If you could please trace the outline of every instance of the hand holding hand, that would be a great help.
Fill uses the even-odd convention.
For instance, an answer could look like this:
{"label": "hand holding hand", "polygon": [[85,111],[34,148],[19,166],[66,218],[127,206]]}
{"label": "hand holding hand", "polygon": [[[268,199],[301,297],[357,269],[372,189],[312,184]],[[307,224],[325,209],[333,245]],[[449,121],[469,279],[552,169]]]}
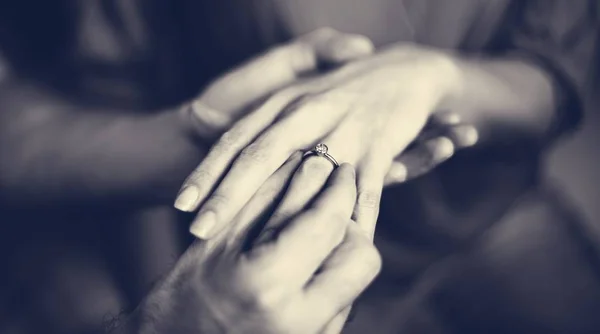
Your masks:
{"label": "hand holding hand", "polygon": [[330,74],[291,86],[272,96],[255,111],[242,119],[221,137],[207,157],[185,182],[179,197],[193,198],[186,207],[176,206],[186,211],[192,211],[202,204],[197,221],[192,225],[191,232],[202,238],[210,238],[228,223],[268,177],[295,151],[309,149],[318,142],[325,143],[334,157],[341,162],[349,162],[357,167],[358,197],[354,218],[365,230],[371,229],[377,217],[380,194],[395,157],[401,154],[418,136],[434,111],[447,99],[460,92],[460,76],[450,57],[440,52],[411,45],[403,45],[391,48],[373,57],[351,63]]}
{"label": "hand holding hand", "polygon": [[300,162],[300,155],[295,155],[266,182],[242,211],[234,223],[213,239],[197,243],[188,250],[165,280],[153,291],[136,312],[142,333],[296,333],[300,334],[319,333],[326,328],[339,327],[340,313],[357,298],[378,273],[381,264],[379,255],[366,233],[350,220],[356,194],[354,171],[349,165],[343,165],[333,175],[323,193],[307,208],[293,217],[271,238],[264,239],[246,251],[248,234],[257,218],[277,197]]}

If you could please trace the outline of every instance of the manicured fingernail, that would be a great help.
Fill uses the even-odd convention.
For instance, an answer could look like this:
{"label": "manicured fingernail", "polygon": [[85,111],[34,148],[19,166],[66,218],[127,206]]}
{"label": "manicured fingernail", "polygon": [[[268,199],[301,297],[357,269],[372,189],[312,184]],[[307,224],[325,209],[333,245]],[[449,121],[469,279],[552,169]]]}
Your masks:
{"label": "manicured fingernail", "polygon": [[434,140],[430,143],[428,143],[432,157],[434,161],[441,161],[446,159],[450,157],[454,154],[454,144],[449,138],[445,137],[441,137]]}
{"label": "manicured fingernail", "polygon": [[189,212],[194,211],[196,208],[199,195],[198,188],[192,185],[190,185],[183,188],[178,195],[174,204],[175,208],[182,211]]}
{"label": "manicured fingernail", "polygon": [[189,231],[198,238],[203,239],[208,239],[210,236],[212,231],[217,223],[217,218],[216,214],[212,211],[207,211],[200,214],[199,215],[191,226]]}

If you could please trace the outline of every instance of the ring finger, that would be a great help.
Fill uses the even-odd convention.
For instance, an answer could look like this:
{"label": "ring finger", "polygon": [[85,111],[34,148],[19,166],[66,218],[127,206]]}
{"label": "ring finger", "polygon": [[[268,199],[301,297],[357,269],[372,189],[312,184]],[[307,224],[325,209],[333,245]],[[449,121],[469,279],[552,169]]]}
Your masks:
{"label": "ring finger", "polygon": [[271,238],[284,226],[285,222],[301,211],[310,204],[310,203],[323,188],[335,167],[333,163],[326,158],[315,154],[312,154],[307,156],[294,175],[289,187],[281,203],[276,210],[258,239],[256,243],[265,242]]}

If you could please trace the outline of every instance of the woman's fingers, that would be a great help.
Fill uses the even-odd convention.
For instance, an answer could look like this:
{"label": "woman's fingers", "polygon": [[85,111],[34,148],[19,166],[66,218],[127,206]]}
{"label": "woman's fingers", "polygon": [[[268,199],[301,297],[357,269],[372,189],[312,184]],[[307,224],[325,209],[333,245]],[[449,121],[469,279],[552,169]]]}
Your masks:
{"label": "woman's fingers", "polygon": [[425,174],[433,169],[443,162],[450,158],[454,153],[455,148],[453,143],[448,137],[438,137],[418,143],[413,147],[396,158],[392,164],[386,176],[385,181],[386,186],[405,182]]}
{"label": "woman's fingers", "polygon": [[472,146],[476,144],[479,138],[478,130],[473,126],[467,123],[463,122],[459,114],[451,111],[439,111],[432,114],[427,130],[420,137],[421,140],[431,139],[435,137],[439,137],[444,136],[449,138],[453,143],[456,148],[464,148]]}
{"label": "woman's fingers", "polygon": [[368,236],[374,236],[377,219],[379,212],[381,196],[383,190],[385,177],[391,163],[383,152],[375,151],[371,151],[357,168],[357,184],[358,190],[357,199],[353,214],[353,219],[363,230]]}
{"label": "woman's fingers", "polygon": [[[258,110],[241,121],[221,139],[195,171],[185,182],[183,196],[191,184],[194,188],[194,205],[190,211],[197,207],[204,201],[197,219],[193,224],[191,231],[199,238],[209,238],[229,223],[237,213],[247,202],[260,186],[285,160],[293,152],[309,145],[319,138],[330,132],[349,110],[348,106],[353,101],[343,93],[334,93],[313,97],[305,102],[295,106],[295,110],[290,115],[269,127],[280,110],[286,107],[279,101],[287,98],[277,95],[270,99]],[[251,134],[260,132],[263,128],[269,128],[257,138],[252,141]],[[214,186],[225,171],[228,173],[213,191]],[[228,138],[228,133],[234,133],[233,139]],[[232,169],[227,170],[230,164]]]}
{"label": "woman's fingers", "polygon": [[234,224],[229,233],[225,234],[223,238],[229,242],[237,242],[242,238],[252,237],[249,233],[251,228],[256,228],[263,227],[262,224],[256,224],[258,219],[262,218],[266,219],[265,214],[269,213],[273,207],[280,199],[298,167],[302,161],[302,152],[297,152],[291,156],[289,160],[270,177],[260,188],[244,208],[240,212],[236,217]]}
{"label": "woman's fingers", "polygon": [[426,174],[451,157],[457,149],[467,148],[476,144],[478,140],[478,132],[476,128],[470,124],[462,123],[460,115],[454,112],[435,112],[432,116],[428,126],[415,142],[413,146],[396,158],[386,175],[385,184],[387,186],[404,182]]}
{"label": "woman's fingers", "polygon": [[294,219],[280,231],[274,241],[258,245],[250,254],[251,260],[268,264],[280,275],[287,275],[286,281],[301,288],[315,273],[321,264],[340,243],[343,239],[350,219],[356,196],[355,175],[354,169],[349,164],[343,164],[332,175],[325,190],[315,201],[312,207]]}

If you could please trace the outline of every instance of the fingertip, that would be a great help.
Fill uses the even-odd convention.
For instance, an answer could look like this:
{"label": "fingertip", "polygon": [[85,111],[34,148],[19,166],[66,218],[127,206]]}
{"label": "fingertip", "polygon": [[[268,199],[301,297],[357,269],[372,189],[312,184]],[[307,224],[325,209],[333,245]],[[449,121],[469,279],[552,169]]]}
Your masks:
{"label": "fingertip", "polygon": [[437,162],[445,160],[449,158],[453,155],[455,150],[454,143],[447,137],[438,137],[428,142],[427,145],[428,149],[429,149],[434,162]]}
{"label": "fingertip", "polygon": [[175,201],[174,206],[178,210],[186,212],[191,212],[196,210],[198,206],[199,198],[199,189],[194,185],[185,185],[180,191]]}
{"label": "fingertip", "polygon": [[452,132],[457,141],[458,146],[463,147],[469,147],[474,145],[478,142],[479,138],[479,133],[475,127],[471,125],[461,125],[452,129]]}
{"label": "fingertip", "polygon": [[215,232],[215,228],[217,224],[217,218],[216,214],[212,211],[205,211],[207,212],[200,213],[191,225],[189,230],[191,234],[192,234],[198,238],[205,240],[210,238]]}

